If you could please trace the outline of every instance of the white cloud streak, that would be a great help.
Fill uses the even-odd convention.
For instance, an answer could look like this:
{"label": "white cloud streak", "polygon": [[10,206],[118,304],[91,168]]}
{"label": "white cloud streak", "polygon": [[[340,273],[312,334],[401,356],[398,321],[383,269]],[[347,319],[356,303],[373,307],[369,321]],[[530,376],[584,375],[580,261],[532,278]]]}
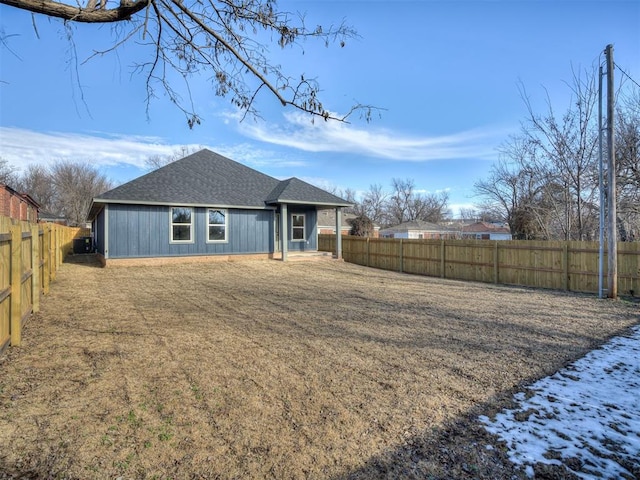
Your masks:
{"label": "white cloud streak", "polygon": [[[181,150],[182,144],[170,144],[157,137],[91,132],[87,134],[55,132],[38,132],[26,129],[7,127],[0,127],[0,157],[13,166],[22,169],[32,164],[47,166],[61,160],[77,162],[88,162],[98,167],[132,166],[142,170],[146,169],[145,161],[148,157],[156,155],[170,155],[177,151]],[[268,166],[273,168],[284,167],[303,167],[308,164],[302,160],[287,158],[271,150],[257,148],[245,142],[231,146],[223,145],[208,148],[218,153],[256,168]],[[185,145],[190,149],[197,150],[205,145]]]}
{"label": "white cloud streak", "polygon": [[113,134],[85,134],[54,132],[39,132],[23,129],[8,127],[0,127],[0,156],[11,164],[21,168],[32,164],[49,165],[61,160],[89,162],[97,166],[131,165],[140,168],[144,168],[144,162],[147,157],[154,155],[169,155],[179,146],[162,143],[161,139],[154,137],[137,136]]}
{"label": "white cloud streak", "polygon": [[[335,121],[311,123],[308,116],[294,112],[285,114],[283,124],[242,122],[238,124],[239,131],[248,138],[269,144],[287,147],[302,152],[332,152],[397,161],[419,162],[448,159],[495,159],[495,148],[506,135],[505,131],[479,129],[442,136],[409,136],[373,126],[366,129]],[[146,158],[156,155],[171,155],[184,145],[167,143],[163,138],[99,132],[79,133],[41,132],[11,127],[0,127],[0,157],[19,169],[26,167],[31,164],[50,165],[60,160],[88,162],[98,167],[131,166],[144,170]],[[210,148],[219,153],[256,168],[302,168],[310,165],[299,154],[283,153],[276,150],[261,148],[250,141],[233,145],[218,145]],[[193,150],[203,145],[186,145]]]}
{"label": "white cloud streak", "polygon": [[496,148],[508,133],[504,130],[477,129],[441,136],[409,136],[373,126],[369,129],[362,129],[349,124],[332,121],[316,121],[312,123],[307,115],[296,113],[284,114],[285,121],[284,125],[242,122],[238,128],[244,135],[263,142],[297,149],[310,152],[341,152],[398,161],[421,162],[433,160],[456,159],[494,159],[496,154]]}

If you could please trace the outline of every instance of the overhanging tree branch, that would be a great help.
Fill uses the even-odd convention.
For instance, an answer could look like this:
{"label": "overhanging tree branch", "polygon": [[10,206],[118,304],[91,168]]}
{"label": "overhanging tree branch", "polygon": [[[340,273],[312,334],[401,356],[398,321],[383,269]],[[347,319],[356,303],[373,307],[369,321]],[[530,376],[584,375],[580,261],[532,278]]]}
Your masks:
{"label": "overhanging tree branch", "polygon": [[307,28],[303,15],[279,11],[276,0],[122,0],[87,0],[84,8],[72,0],[55,1],[43,0],[0,0],[1,4],[73,22],[96,23],[120,22],[126,28],[118,33],[115,29],[112,45],[108,48],[94,51],[88,58],[101,56],[133,43],[152,50],[151,61],[135,64],[135,71],[145,75],[147,86],[147,101],[155,97],[153,85],[159,85],[173,103],[185,114],[189,126],[199,123],[201,119],[192,102],[182,100],[179,89],[173,84],[172,73],[177,73],[185,82],[186,96],[190,97],[189,81],[202,74],[209,75],[216,95],[226,97],[243,113],[242,118],[249,114],[259,116],[255,104],[259,92],[267,92],[281,104],[308,113],[312,116],[345,122],[354,112],[359,111],[368,122],[378,107],[356,103],[344,114],[337,114],[320,100],[320,85],[313,77],[304,74],[290,74],[268,58],[269,47],[274,44],[281,48],[300,45],[301,40],[312,39],[323,41],[326,46],[333,41],[343,48],[346,39],[356,37],[358,33],[343,23],[338,26]]}
{"label": "overhanging tree branch", "polygon": [[128,20],[134,15],[146,7],[150,0],[140,0],[133,2],[122,2],[119,7],[111,9],[82,8],[48,0],[0,0],[0,3],[6,5],[52,17],[60,18],[69,21],[85,23],[110,23]]}

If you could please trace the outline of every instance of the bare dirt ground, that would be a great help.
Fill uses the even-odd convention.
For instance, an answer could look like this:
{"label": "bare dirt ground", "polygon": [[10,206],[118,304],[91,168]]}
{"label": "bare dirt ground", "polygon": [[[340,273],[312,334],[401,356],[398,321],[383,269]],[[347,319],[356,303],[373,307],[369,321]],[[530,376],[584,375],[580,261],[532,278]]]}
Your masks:
{"label": "bare dirt ground", "polygon": [[[524,384],[552,373],[638,321],[637,305],[572,294],[451,281],[386,272],[339,262],[253,262],[110,268],[100,269],[91,264],[65,263],[50,293],[23,331],[23,347],[9,348],[0,359],[0,478],[156,479],[211,478],[343,479],[386,478],[525,478],[508,461],[503,447],[476,420],[478,414],[491,415],[509,404],[511,395]],[[561,478],[562,472],[538,471],[540,478]]]}

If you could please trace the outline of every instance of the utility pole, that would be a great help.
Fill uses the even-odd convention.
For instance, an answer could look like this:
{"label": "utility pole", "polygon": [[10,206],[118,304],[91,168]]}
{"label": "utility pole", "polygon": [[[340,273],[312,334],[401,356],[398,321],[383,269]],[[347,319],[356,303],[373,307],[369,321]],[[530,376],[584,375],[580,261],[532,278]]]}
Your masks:
{"label": "utility pole", "polygon": [[604,191],[603,160],[603,113],[602,109],[603,75],[603,67],[600,63],[599,70],[598,108],[598,128],[599,166],[598,170],[599,184],[599,239],[598,292],[599,298],[604,298],[604,248],[605,208],[605,202],[606,196]]}
{"label": "utility pole", "polygon": [[605,50],[607,65],[607,135],[608,141],[607,146],[608,168],[608,281],[608,298],[617,299],[617,229],[616,218],[617,214],[616,207],[616,172],[614,126],[614,83],[613,74],[614,70],[613,51],[613,45],[609,44]]}

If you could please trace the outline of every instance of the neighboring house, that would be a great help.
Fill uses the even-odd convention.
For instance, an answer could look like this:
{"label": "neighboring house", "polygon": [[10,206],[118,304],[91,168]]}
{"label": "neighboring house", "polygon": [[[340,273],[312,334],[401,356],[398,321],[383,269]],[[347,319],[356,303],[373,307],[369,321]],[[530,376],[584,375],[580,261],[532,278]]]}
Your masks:
{"label": "neighboring house", "polygon": [[[205,149],[124,184],[94,198],[88,218],[91,222],[96,251],[104,260],[149,257],[160,257],[263,254],[271,258],[278,251],[286,261],[288,252],[317,251],[317,220],[319,210],[333,209],[341,223],[341,208],[352,206],[349,202],[294,177],[281,181]],[[341,257],[341,241],[336,241],[336,254]]]}
{"label": "neighboring house", "polygon": [[[320,234],[336,234],[336,227],[335,210],[323,210],[318,213],[318,229]],[[340,216],[342,217],[341,226],[341,235],[349,235],[352,227],[351,222],[354,218],[358,218],[355,214],[349,213],[344,213]],[[374,223],[374,227],[373,237],[379,237],[380,226]]]}
{"label": "neighboring house", "polygon": [[379,237],[390,238],[421,239],[454,239],[460,237],[459,232],[451,228],[424,221],[417,220],[415,221],[405,222],[396,226],[380,230]]}
{"label": "neighboring house", "polygon": [[0,183],[0,215],[14,219],[36,223],[38,220],[38,212],[40,205],[29,195],[25,193],[20,193],[7,185]]}
{"label": "neighboring house", "polygon": [[462,234],[463,238],[471,238],[487,240],[512,240],[512,236],[509,228],[485,222],[478,222],[462,227]]}
{"label": "neighboring house", "polygon": [[43,211],[39,211],[38,218],[40,222],[47,222],[54,223],[62,225],[68,225],[68,219],[63,215],[57,214],[57,215],[49,212]]}

